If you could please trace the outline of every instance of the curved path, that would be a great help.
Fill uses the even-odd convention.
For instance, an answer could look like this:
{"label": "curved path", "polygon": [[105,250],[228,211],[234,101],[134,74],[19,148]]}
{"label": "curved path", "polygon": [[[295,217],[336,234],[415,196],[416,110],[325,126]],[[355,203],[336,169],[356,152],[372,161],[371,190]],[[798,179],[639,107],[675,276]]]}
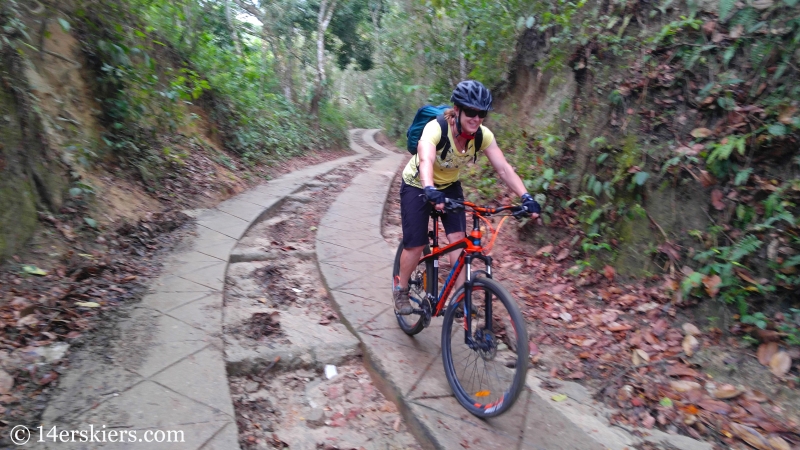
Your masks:
{"label": "curved path", "polygon": [[377,144],[373,138],[378,130],[367,130],[359,140],[359,133],[353,133],[355,150],[360,149],[359,143],[383,152],[386,156],[355,177],[350,186],[340,194],[320,223],[317,236],[317,256],[320,270],[343,320],[362,343],[367,365],[373,372],[373,378],[388,396],[396,401],[421,445],[432,448],[452,449],[463,448],[486,449],[495,448],[518,449],[628,449],[645,440],[672,448],[699,450],[711,447],[683,436],[669,435],[656,430],[646,430],[645,437],[639,438],[620,428],[609,426],[605,418],[610,413],[591,400],[589,393],[579,384],[558,380],[559,392],[567,395],[568,400],[557,403],[552,401],[553,392],[540,387],[540,374],[529,372],[525,390],[513,408],[500,417],[482,421],[466,412],[454,399],[444,373],[440,347],[442,319],[434,318],[430,327],[414,337],[407,336],[398,328],[393,311],[390,289],[394,251],[381,236],[382,214],[390,186],[399,167],[408,160],[408,155],[394,153]]}
{"label": "curved path", "polygon": [[[62,375],[59,386],[43,414],[43,429],[105,431],[94,442],[33,444],[34,448],[70,449],[117,448],[219,449],[228,450],[239,448],[235,418],[227,380],[222,331],[224,279],[232,251],[247,230],[281,200],[302,188],[315,177],[358,159],[368,165],[337,198],[318,226],[316,249],[320,270],[342,319],[360,341],[376,382],[388,397],[395,400],[422,446],[432,448],[584,449],[623,448],[642,441],[618,428],[611,428],[599,417],[605,413],[591,404],[588,394],[579,385],[561,382],[569,400],[556,404],[549,399],[553,393],[539,388],[539,380],[531,372],[521,398],[512,409],[501,417],[482,422],[465,412],[453,398],[443,372],[439,344],[442,319],[434,319],[431,327],[412,339],[401,332],[395,323],[389,289],[394,250],[380,236],[383,208],[397,169],[407,160],[408,155],[391,152],[374,142],[375,130],[351,130],[351,147],[357,154],[318,165],[280,177],[226,201],[212,209],[192,211],[198,225],[195,235],[184,240],[165,262],[164,273],[154,281],[141,303],[118,313],[128,315],[118,323],[103,347],[87,346],[71,355],[71,369]],[[183,443],[144,443],[145,431],[183,431]],[[678,448],[703,448],[695,441],[688,447],[679,438],[650,430],[656,441],[665,439]],[[376,160],[364,147],[381,151],[385,156]],[[110,443],[111,430],[115,430],[115,443]]]}

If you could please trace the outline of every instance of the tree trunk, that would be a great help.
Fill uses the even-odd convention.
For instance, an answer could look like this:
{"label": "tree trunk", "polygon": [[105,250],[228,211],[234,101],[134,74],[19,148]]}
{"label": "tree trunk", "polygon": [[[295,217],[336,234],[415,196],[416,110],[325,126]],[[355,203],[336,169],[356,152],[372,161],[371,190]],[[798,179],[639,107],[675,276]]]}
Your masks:
{"label": "tree trunk", "polygon": [[231,16],[231,7],[230,9],[231,0],[225,0],[225,13],[226,17],[227,25],[230,31],[232,40],[234,44],[235,49],[235,53],[241,58],[242,54],[241,46],[239,41],[238,34],[234,25],[234,22]]}
{"label": "tree trunk", "polygon": [[315,89],[309,105],[309,112],[315,119],[315,126],[319,128],[319,106],[323,97],[327,80],[325,70],[325,59],[324,44],[325,34],[330,23],[337,0],[322,0],[320,6],[318,17],[317,40],[316,39],[317,49],[317,72]]}

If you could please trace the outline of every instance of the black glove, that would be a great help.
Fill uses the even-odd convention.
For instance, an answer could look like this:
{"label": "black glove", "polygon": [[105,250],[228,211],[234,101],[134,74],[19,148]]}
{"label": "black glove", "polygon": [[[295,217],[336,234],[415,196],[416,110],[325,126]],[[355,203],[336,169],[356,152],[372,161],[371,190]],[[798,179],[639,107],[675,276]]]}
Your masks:
{"label": "black glove", "polygon": [[424,189],[425,196],[428,201],[435,205],[438,204],[443,204],[445,200],[444,194],[440,191],[431,186],[426,186]]}
{"label": "black glove", "polygon": [[521,196],[522,204],[525,208],[527,212],[532,214],[534,213],[539,214],[541,211],[541,207],[539,203],[535,201],[529,193],[526,193]]}

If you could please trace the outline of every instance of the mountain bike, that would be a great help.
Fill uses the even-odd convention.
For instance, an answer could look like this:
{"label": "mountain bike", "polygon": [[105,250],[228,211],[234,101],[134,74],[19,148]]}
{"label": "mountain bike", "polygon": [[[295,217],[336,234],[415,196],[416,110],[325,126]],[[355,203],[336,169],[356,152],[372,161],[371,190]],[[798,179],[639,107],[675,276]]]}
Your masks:
{"label": "mountain bike", "polygon": [[[422,257],[408,280],[409,296],[414,311],[409,315],[395,314],[399,325],[407,335],[415,335],[431,324],[432,317],[444,316],[441,343],[445,374],[457,401],[473,415],[483,418],[498,416],[511,408],[523,388],[528,365],[528,339],[526,326],[517,304],[511,294],[498,282],[492,279],[492,258],[488,254],[504,221],[510,216],[521,217],[529,214],[523,206],[485,207],[466,201],[445,199],[445,211],[432,211],[433,229],[428,235],[432,246],[426,246]],[[466,208],[472,209],[473,230],[464,238],[440,248],[438,240],[438,221],[443,214]],[[439,290],[439,258],[453,251],[462,251]],[[399,282],[400,259],[403,248],[401,243],[396,254],[393,271],[393,283]],[[492,238],[486,247],[481,246],[482,238],[481,221],[487,224]],[[449,304],[447,301],[461,272],[466,269],[465,283],[453,294]],[[494,215],[505,215],[495,231],[487,217]],[[483,262],[483,269],[473,268],[473,262]],[[459,330],[463,330],[463,337],[459,338]]]}

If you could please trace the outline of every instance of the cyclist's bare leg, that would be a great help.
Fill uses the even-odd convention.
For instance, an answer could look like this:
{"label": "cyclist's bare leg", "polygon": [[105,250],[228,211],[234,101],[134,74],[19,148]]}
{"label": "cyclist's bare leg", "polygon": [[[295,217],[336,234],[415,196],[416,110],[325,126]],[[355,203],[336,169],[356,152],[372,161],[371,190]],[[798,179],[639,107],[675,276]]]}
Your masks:
{"label": "cyclist's bare leg", "polygon": [[[456,232],[447,234],[448,242],[452,243],[460,240],[465,237],[465,232]],[[465,279],[466,271],[462,271],[456,281],[454,288],[452,292],[456,292],[460,286],[464,283]],[[455,264],[459,257],[461,252],[453,251],[448,254],[451,269]]]}
{"label": "cyclist's bare leg", "polygon": [[407,288],[407,282],[413,270],[417,267],[424,248],[424,246],[418,246],[420,247],[406,248],[404,249],[400,259],[400,269],[399,273],[400,279],[400,288]]}

